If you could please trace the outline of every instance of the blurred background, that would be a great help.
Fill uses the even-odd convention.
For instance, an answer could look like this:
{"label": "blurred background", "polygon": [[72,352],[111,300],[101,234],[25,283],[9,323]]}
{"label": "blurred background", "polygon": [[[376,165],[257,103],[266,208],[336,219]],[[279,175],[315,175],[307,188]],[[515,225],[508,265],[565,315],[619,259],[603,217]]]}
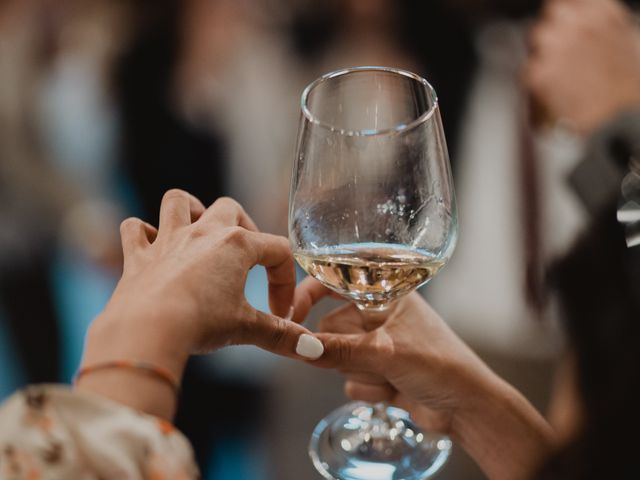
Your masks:
{"label": "blurred background", "polygon": [[[453,328],[497,370],[544,411],[561,339],[556,328],[554,301],[541,295],[536,276],[546,264],[566,251],[585,218],[563,179],[579,158],[582,145],[577,139],[551,128],[538,128],[519,71],[528,54],[526,35],[541,6],[537,0],[122,0],[0,0],[0,399],[29,382],[70,382],[79,362],[85,329],[108,298],[120,273],[119,221],[133,214],[156,224],[161,196],[167,188],[185,188],[208,204],[223,194],[237,198],[264,231],[286,235],[288,189],[302,88],[323,72],[356,65],[384,65],[406,68],[425,76],[438,91],[454,170],[460,213],[460,243],[453,261],[423,292]],[[293,480],[318,478],[305,453],[309,436],[317,421],[344,401],[341,377],[241,346],[192,360],[188,368],[177,424],[194,443],[204,480]],[[484,478],[459,448],[439,479]],[[247,297],[256,307],[267,309],[265,271],[255,268],[247,282]],[[315,319],[332,307],[329,301],[318,308]]]}

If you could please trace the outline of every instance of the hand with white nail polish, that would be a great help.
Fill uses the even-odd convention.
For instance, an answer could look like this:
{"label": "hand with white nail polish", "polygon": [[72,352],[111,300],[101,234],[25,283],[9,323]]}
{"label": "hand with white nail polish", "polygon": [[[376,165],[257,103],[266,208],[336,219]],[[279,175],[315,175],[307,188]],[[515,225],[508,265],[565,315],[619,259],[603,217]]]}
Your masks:
{"label": "hand with white nail polish", "polygon": [[[294,261],[287,238],[261,233],[239,204],[229,198],[221,198],[207,209],[194,197],[184,191],[172,190],[164,196],[161,207],[159,230],[137,219],[126,220],[121,227],[124,261],[123,275],[108,305],[91,326],[87,338],[83,366],[121,359],[142,360],[170,370],[179,379],[187,359],[190,354],[208,352],[230,344],[253,344],[275,353],[292,357],[316,358],[322,354],[322,345],[306,328],[291,321],[295,279]],[[165,387],[161,383],[126,372],[104,371],[84,376],[78,387],[91,390],[156,415],[171,417],[176,401],[158,391]],[[245,300],[244,291],[247,272],[256,265],[263,265],[268,272],[270,314],[255,309]],[[146,382],[156,390],[154,395],[140,395],[140,386]],[[116,375],[115,383],[108,381]],[[126,383],[127,373],[131,384]]]}
{"label": "hand with white nail polish", "polygon": [[[414,419],[428,430],[448,434],[478,462],[489,478],[502,479],[524,478],[537,461],[546,454],[552,440],[552,433],[548,424],[523,396],[491,371],[481,360],[446,324],[440,316],[415,292],[395,302],[384,312],[372,314],[361,311],[352,304],[336,309],[321,320],[317,337],[325,347],[322,356],[311,363],[319,367],[337,369],[346,375],[345,393],[353,399],[372,403],[387,402],[409,411]],[[312,278],[307,278],[298,286],[295,297],[295,321],[301,321],[315,304],[333,293]]]}
{"label": "hand with white nail polish", "polygon": [[[316,366],[337,369],[346,374],[345,392],[353,399],[376,403],[390,401],[416,414],[416,418],[426,417],[412,407],[420,405],[428,407],[428,430],[451,433],[453,416],[474,393],[477,383],[494,381],[496,377],[485,365],[448,327],[418,294],[412,294],[392,304],[387,311],[378,313],[363,312],[352,304],[336,309],[320,320],[318,335],[324,345],[324,355],[312,363]],[[309,277],[300,284],[296,293],[296,320],[306,316],[311,307],[332,292],[313,279]],[[470,373],[463,377],[459,372]]]}

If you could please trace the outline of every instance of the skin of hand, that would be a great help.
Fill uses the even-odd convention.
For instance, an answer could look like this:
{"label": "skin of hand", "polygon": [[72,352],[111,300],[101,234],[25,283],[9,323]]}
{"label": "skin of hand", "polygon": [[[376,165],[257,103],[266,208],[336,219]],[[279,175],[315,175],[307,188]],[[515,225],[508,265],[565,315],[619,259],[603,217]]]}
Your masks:
{"label": "skin of hand", "polygon": [[541,17],[532,30],[530,41],[532,53],[524,72],[524,79],[533,96],[552,118],[565,121],[580,133],[588,134],[620,112],[640,106],[640,29],[628,9],[618,0],[548,0]]}
{"label": "skin of hand", "polygon": [[[350,398],[374,403],[387,402],[408,410],[419,424],[429,430],[448,434],[472,456],[491,479],[525,479],[548,452],[554,437],[548,424],[524,397],[490,370],[471,349],[454,334],[442,320],[416,292],[397,301],[386,311],[380,314],[363,313],[353,305],[343,306],[321,319],[319,337],[326,348],[323,356],[311,364],[321,367],[337,369],[347,375],[345,390]],[[301,321],[314,304],[331,292],[310,277],[301,283],[296,293],[294,320]]]}
{"label": "skin of hand", "polygon": [[[296,349],[300,336],[311,332],[286,318],[290,314],[295,288],[294,261],[286,238],[258,232],[254,223],[236,201],[222,197],[207,209],[194,197],[184,191],[171,190],[163,197],[158,230],[138,219],[126,219],[121,226],[124,261],[123,275],[106,307],[89,328],[82,365],[122,359],[147,361],[169,369],[179,380],[189,354],[208,352],[230,344],[253,344],[279,354],[297,358]],[[78,388],[89,390],[154,415],[171,419],[175,408],[175,398],[169,386],[151,376],[123,369],[99,370],[78,380]],[[249,305],[243,294],[247,273],[255,265],[265,265],[268,274],[270,314],[258,311]]]}

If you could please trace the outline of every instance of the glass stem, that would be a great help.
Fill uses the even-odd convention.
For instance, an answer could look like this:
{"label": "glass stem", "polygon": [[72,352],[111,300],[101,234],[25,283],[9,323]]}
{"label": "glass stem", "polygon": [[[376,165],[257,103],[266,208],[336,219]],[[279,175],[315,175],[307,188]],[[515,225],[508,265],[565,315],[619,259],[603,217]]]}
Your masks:
{"label": "glass stem", "polygon": [[387,405],[384,403],[377,403],[372,406],[371,418],[364,427],[362,431],[363,437],[371,449],[381,451],[385,449],[389,446],[389,442],[394,440],[390,434],[391,430],[394,428],[390,419],[387,413]]}
{"label": "glass stem", "polygon": [[387,403],[380,402],[373,405],[372,417],[381,421],[389,425],[390,421],[389,417],[387,413]]}

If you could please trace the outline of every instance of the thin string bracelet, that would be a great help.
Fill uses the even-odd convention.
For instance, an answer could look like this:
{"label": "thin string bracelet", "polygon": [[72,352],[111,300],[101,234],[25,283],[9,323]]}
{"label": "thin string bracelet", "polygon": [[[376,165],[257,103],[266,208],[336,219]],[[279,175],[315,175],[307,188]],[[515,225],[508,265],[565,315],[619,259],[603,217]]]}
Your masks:
{"label": "thin string bracelet", "polygon": [[179,381],[172,373],[169,369],[146,361],[136,360],[125,360],[122,359],[110,361],[102,362],[82,367],[79,369],[74,378],[74,385],[83,377],[94,372],[111,369],[124,369],[138,371],[160,380],[171,388],[174,392],[176,396],[179,396],[181,390]]}

